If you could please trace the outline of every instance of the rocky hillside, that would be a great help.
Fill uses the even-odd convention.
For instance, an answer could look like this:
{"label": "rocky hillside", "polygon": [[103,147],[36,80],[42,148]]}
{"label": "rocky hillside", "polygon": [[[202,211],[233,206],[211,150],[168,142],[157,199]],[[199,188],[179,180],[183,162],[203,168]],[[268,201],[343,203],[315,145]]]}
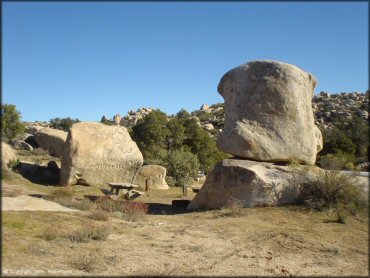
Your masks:
{"label": "rocky hillside", "polygon": [[[349,93],[331,94],[327,92],[321,92],[314,96],[312,104],[315,115],[315,121],[321,130],[329,129],[333,127],[335,122],[340,120],[345,123],[351,121],[353,117],[358,116],[364,119],[365,122],[368,118],[369,102],[369,90],[365,93],[361,93],[357,92]],[[222,130],[224,121],[224,107],[223,102],[211,105],[203,104],[198,111],[196,110],[190,113],[206,131],[207,130],[213,137]],[[130,110],[125,116],[115,115],[110,119],[106,116],[102,116],[102,120],[113,123],[119,121],[123,126],[130,127],[135,125],[148,114],[155,109],[142,107],[136,110]],[[50,126],[49,122],[25,122],[27,131],[31,133],[28,127],[33,128],[38,125],[40,128]]]}
{"label": "rocky hillside", "polygon": [[[315,122],[321,130],[329,129],[333,127],[335,122],[339,120],[343,121],[345,123],[350,121],[353,117],[358,116],[364,119],[365,122],[368,118],[369,102],[369,90],[365,93],[355,92],[351,93],[331,94],[327,92],[321,92],[314,96],[312,104],[315,115]],[[224,121],[224,107],[223,102],[211,105],[203,104],[198,111],[196,110],[190,113],[199,123],[199,124],[213,136],[222,130]],[[131,109],[125,116],[121,118],[121,124],[127,127],[131,127],[153,110],[155,108],[140,108],[135,111]]]}

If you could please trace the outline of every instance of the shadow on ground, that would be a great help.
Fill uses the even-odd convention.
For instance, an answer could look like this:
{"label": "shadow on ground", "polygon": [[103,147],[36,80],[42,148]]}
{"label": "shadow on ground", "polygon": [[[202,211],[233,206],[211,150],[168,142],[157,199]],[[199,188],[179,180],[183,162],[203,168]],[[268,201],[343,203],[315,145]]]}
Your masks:
{"label": "shadow on ground", "polygon": [[26,179],[34,183],[45,185],[49,185],[53,186],[55,185],[59,185],[60,175],[60,170],[58,166],[55,161],[50,161],[47,166],[41,166],[37,164],[34,164],[22,162],[17,166],[15,170]]}

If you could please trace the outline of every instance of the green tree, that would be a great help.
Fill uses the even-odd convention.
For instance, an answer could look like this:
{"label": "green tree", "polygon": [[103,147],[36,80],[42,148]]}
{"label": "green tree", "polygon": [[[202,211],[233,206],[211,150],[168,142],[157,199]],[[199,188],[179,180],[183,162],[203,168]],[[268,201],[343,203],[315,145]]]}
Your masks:
{"label": "green tree", "polygon": [[6,139],[10,140],[14,138],[18,135],[23,133],[25,128],[24,124],[21,121],[21,114],[20,112],[16,110],[16,106],[12,104],[5,104],[1,106],[1,115],[2,119],[1,123],[2,139],[6,138]]}
{"label": "green tree", "polygon": [[189,182],[197,176],[199,168],[199,163],[197,157],[192,153],[188,151],[182,150],[174,150],[168,154],[166,164],[167,172],[168,176],[172,178],[174,185],[179,186],[185,186],[185,184]]}
{"label": "green tree", "polygon": [[52,128],[66,131],[68,132],[71,127],[74,123],[80,122],[79,118],[73,119],[69,117],[65,118],[61,118],[57,117],[57,118],[52,119],[48,122],[50,123]]}
{"label": "green tree", "polygon": [[150,113],[143,118],[137,125],[132,128],[132,134],[133,140],[137,143],[139,148],[143,154],[144,158],[146,162],[159,161],[159,162],[164,160],[167,153],[166,144],[166,138],[168,137],[169,131],[167,127],[167,115],[159,110],[155,110]]}
{"label": "green tree", "polygon": [[168,132],[165,137],[165,142],[167,150],[171,151],[172,150],[181,148],[185,139],[185,128],[177,118],[168,121],[166,127],[168,130]]}

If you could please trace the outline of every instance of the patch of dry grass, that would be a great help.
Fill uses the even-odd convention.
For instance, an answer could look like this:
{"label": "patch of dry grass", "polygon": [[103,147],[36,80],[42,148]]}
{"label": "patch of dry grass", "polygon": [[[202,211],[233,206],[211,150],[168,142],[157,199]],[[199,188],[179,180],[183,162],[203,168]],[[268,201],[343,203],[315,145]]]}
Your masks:
{"label": "patch of dry grass", "polygon": [[99,264],[99,259],[97,255],[92,253],[86,253],[77,256],[70,260],[69,264],[74,268],[78,270],[86,271],[87,272],[91,272],[97,268]]}
{"label": "patch of dry grass", "polygon": [[107,221],[109,218],[110,214],[107,212],[100,210],[96,209],[96,210],[91,211],[88,216],[90,218],[96,220],[103,221]]}
{"label": "patch of dry grass", "polygon": [[93,222],[87,222],[87,223],[76,229],[74,229],[68,232],[65,236],[67,238],[71,241],[74,242],[87,242],[91,240],[106,240],[110,233],[110,229],[108,225],[99,225]]}

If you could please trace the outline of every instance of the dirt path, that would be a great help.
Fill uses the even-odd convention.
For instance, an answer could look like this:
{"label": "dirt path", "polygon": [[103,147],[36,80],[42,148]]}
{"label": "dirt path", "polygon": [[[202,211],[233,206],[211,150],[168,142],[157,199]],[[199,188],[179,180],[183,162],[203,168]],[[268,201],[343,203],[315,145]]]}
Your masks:
{"label": "dirt path", "polygon": [[2,210],[5,211],[78,211],[76,210],[65,207],[53,202],[38,198],[32,197],[25,195],[19,195],[15,197],[2,197]]}

